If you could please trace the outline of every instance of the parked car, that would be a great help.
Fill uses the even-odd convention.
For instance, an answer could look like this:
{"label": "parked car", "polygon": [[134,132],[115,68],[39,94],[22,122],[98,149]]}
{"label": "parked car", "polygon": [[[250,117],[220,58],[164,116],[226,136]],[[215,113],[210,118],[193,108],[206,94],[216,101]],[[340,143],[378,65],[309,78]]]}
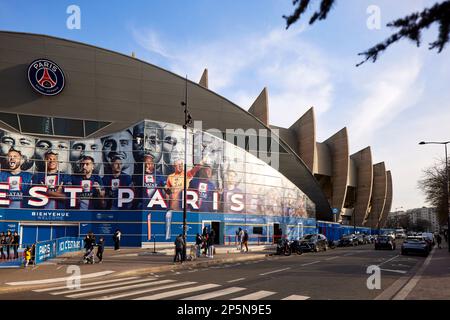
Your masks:
{"label": "parked car", "polygon": [[402,255],[406,255],[412,253],[420,254],[426,256],[428,256],[429,252],[430,252],[429,245],[424,237],[420,236],[408,236],[403,243],[401,247],[401,253]]}
{"label": "parked car", "polygon": [[371,235],[364,235],[365,239],[366,239],[366,243],[370,244],[374,243],[375,239],[375,237]]}
{"label": "parked car", "polygon": [[364,238],[364,235],[362,234],[356,234],[355,236],[357,240],[358,245],[362,245],[367,243],[366,242]]}
{"label": "parked car", "polygon": [[326,237],[322,234],[309,234],[305,236],[300,240],[300,246],[303,251],[311,251],[318,252],[321,250],[326,251],[328,246],[328,241]]}
{"label": "parked car", "polygon": [[426,239],[424,240],[426,240],[431,244],[430,251],[431,249],[435,244],[435,238],[433,234],[434,233],[423,232],[420,234],[418,234]]}
{"label": "parked car", "polygon": [[399,232],[395,234],[395,238],[398,239],[404,239],[408,236],[403,232]]}
{"label": "parked car", "polygon": [[354,246],[358,245],[358,241],[355,235],[351,234],[342,236],[339,241],[338,246],[344,247],[347,246]]}
{"label": "parked car", "polygon": [[396,250],[396,246],[395,239],[390,236],[384,235],[381,236],[378,236],[375,242],[374,248],[377,250],[385,248],[392,250]]}

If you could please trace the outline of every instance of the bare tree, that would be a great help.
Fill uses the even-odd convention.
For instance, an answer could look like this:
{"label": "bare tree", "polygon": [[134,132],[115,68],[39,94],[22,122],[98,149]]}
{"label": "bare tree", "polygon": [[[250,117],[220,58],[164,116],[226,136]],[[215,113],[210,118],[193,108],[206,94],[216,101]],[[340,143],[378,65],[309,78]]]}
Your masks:
{"label": "bare tree", "polygon": [[[402,18],[400,18],[387,24],[388,27],[399,29],[384,41],[363,52],[357,54],[366,58],[355,66],[361,65],[370,59],[374,62],[377,60],[379,54],[385,50],[394,43],[405,38],[410,40],[416,43],[418,48],[421,43],[422,31],[429,28],[432,24],[437,23],[439,26],[439,32],[438,37],[435,42],[430,43],[429,50],[437,49],[439,54],[443,49],[450,39],[450,0],[447,0],[440,3],[436,3],[431,8],[426,8],[420,12],[416,12]],[[287,23],[286,29],[296,22],[309,7],[311,0],[293,0],[293,5],[296,6],[294,13],[288,16],[284,15],[283,16]],[[337,0],[322,0],[318,11],[314,12],[309,21],[309,24],[312,24],[318,20],[324,20]]]}
{"label": "bare tree", "polygon": [[423,170],[423,178],[418,181],[418,186],[421,191],[425,194],[426,198],[426,202],[433,206],[437,208],[439,222],[442,226],[447,220],[448,216],[447,193],[447,180],[446,171],[445,160],[441,160],[436,164]]}

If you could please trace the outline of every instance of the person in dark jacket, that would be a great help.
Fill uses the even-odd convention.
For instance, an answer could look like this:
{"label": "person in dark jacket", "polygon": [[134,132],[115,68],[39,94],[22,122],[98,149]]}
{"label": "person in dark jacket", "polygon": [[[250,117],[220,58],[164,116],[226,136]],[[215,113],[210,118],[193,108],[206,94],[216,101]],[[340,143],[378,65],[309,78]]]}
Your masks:
{"label": "person in dark jacket", "polygon": [[114,246],[114,250],[120,251],[121,232],[119,229],[117,229],[114,234],[113,237]]}
{"label": "person in dark jacket", "polygon": [[5,239],[6,247],[6,251],[7,259],[11,259],[11,257],[10,250],[12,245],[13,239],[13,237],[11,231],[8,230]]}
{"label": "person in dark jacket", "polygon": [[201,249],[203,241],[203,240],[202,236],[198,233],[197,232],[196,239],[196,252],[197,258],[201,256]]}
{"label": "person in dark jacket", "polygon": [[182,234],[179,234],[175,240],[174,242],[175,246],[175,251],[174,262],[175,264],[178,260],[181,264],[183,261],[183,250],[185,245],[184,240]]}
{"label": "person in dark jacket", "polygon": [[97,252],[96,256],[98,257],[99,261],[99,263],[102,263],[103,258],[104,246],[104,238],[102,237],[100,237],[98,242],[97,245]]}
{"label": "person in dark jacket", "polygon": [[208,255],[206,255],[210,258],[213,258],[214,254],[214,247],[215,233],[214,229],[211,229],[211,230],[208,237],[207,243],[208,251]]}
{"label": "person in dark jacket", "polygon": [[12,242],[14,254],[14,259],[18,259],[19,258],[18,253],[18,248],[20,241],[20,236],[19,236],[17,231],[15,231],[13,235],[13,240]]}

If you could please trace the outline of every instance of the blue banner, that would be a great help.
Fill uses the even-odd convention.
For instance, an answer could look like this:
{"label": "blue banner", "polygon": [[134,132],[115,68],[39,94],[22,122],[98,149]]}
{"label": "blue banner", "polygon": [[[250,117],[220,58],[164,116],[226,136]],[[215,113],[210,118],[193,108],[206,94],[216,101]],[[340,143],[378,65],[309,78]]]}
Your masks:
{"label": "blue banner", "polygon": [[56,256],[59,256],[68,252],[80,251],[84,248],[84,244],[82,238],[74,237],[66,237],[62,238],[56,239],[57,244],[56,249]]}
{"label": "blue banner", "polygon": [[56,240],[48,240],[50,241],[45,241],[36,243],[35,252],[35,263],[38,264],[50,259],[56,257]]}

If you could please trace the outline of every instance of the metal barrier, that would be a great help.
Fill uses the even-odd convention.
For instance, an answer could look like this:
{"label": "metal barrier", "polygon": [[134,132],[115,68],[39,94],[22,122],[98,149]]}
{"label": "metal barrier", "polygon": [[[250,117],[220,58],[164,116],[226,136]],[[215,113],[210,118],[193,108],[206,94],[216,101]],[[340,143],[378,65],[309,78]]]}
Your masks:
{"label": "metal barrier", "polygon": [[56,257],[69,252],[79,251],[84,248],[84,240],[79,237],[65,237],[52,240],[44,241],[36,243],[35,250],[35,263],[36,265],[45,261]]}
{"label": "metal barrier", "polygon": [[[249,235],[248,242],[248,244],[259,245],[261,245],[276,244],[280,238],[284,238],[287,236],[281,235],[283,236],[277,235]],[[238,236],[236,235],[224,235],[224,238],[223,245],[228,246],[236,246],[236,247],[240,244],[238,240]]]}

